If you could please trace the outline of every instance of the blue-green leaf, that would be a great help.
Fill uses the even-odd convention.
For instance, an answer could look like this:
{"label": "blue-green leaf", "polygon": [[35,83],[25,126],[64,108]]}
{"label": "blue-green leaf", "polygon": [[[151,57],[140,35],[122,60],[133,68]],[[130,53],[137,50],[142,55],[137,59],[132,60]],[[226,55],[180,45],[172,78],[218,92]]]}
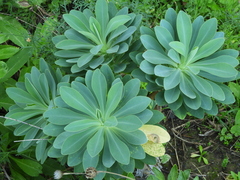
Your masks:
{"label": "blue-green leaf", "polygon": [[139,130],[138,130],[131,132],[126,132],[123,130],[118,129],[118,130],[115,131],[119,134],[117,135],[121,136],[124,139],[129,143],[133,145],[140,145],[146,143],[148,141],[146,136],[143,131]]}
{"label": "blue-green leaf", "polygon": [[158,51],[163,54],[165,53],[163,49],[159,43],[156,39],[156,38],[153,37],[149,35],[145,34],[143,36],[142,34],[140,38],[143,45],[146,49],[152,49]]}
{"label": "blue-green leaf", "polygon": [[131,17],[127,15],[119,15],[114,17],[108,22],[105,34],[105,37],[107,37],[107,35],[116,29],[120,26],[123,25],[131,19]]}
{"label": "blue-green leaf", "polygon": [[224,42],[224,38],[219,38],[211,40],[205,44],[199,49],[197,53],[193,59],[195,59],[192,61],[195,61],[202,58],[206,57],[212,54],[218,50],[223,44]]}
{"label": "blue-green leaf", "polygon": [[114,133],[109,130],[111,129],[107,129],[106,132],[106,134],[109,146],[109,149],[112,156],[115,160],[122,164],[129,164],[130,160],[130,153],[129,149],[126,144],[121,141]]}
{"label": "blue-green leaf", "polygon": [[124,131],[129,132],[135,131],[143,125],[142,122],[137,116],[133,115],[129,115],[127,116],[123,116],[125,117],[118,118],[118,125],[116,127]]}
{"label": "blue-green leaf", "polygon": [[153,64],[166,64],[174,66],[176,66],[176,63],[171,60],[167,55],[162,54],[159,52],[155,50],[147,50],[147,51],[143,53],[143,57],[149,62]]}
{"label": "blue-green leaf", "polygon": [[61,153],[64,155],[72,154],[76,152],[82,148],[85,144],[92,136],[96,131],[96,128],[93,128],[73,135],[66,138],[66,139],[63,143],[61,149]]}
{"label": "blue-green leaf", "polygon": [[80,120],[90,118],[90,116],[87,116],[76,112],[69,109],[63,108],[57,107],[59,108],[51,109],[49,110],[44,113],[44,116],[46,119],[47,117],[49,122],[58,125],[66,125],[77,120]]}
{"label": "blue-green leaf", "polygon": [[104,144],[105,144],[102,157],[102,162],[104,166],[108,168],[112,166],[115,162],[115,160],[111,154],[109,148],[109,146],[108,141],[105,141]]}
{"label": "blue-green leaf", "polygon": [[99,160],[99,155],[97,155],[93,157],[91,157],[91,156],[88,152],[87,150],[86,150],[83,155],[83,161],[82,165],[83,163],[83,168],[86,169],[90,167],[92,167],[97,168],[97,167]]}
{"label": "blue-green leaf", "polygon": [[180,54],[186,57],[188,53],[188,47],[184,44],[181,42],[177,41],[173,41],[169,43],[169,47],[170,46],[176,51]]}
{"label": "blue-green leaf", "polygon": [[177,30],[178,36],[181,42],[182,43],[183,43],[186,48],[185,52],[186,51],[188,51],[188,49],[192,35],[192,26],[191,21],[189,15],[188,16],[185,12],[181,11],[180,11],[177,16],[177,21],[176,19],[177,26]]}
{"label": "blue-green leaf", "polygon": [[100,152],[101,151],[102,151],[104,144],[104,130],[103,128],[99,128],[96,134],[88,141],[87,146],[87,150],[90,156],[93,157],[97,156]]}
{"label": "blue-green leaf", "polygon": [[199,30],[196,40],[193,47],[197,46],[200,47],[207,43],[209,41],[213,38],[216,32],[217,28],[217,22],[216,18],[211,18],[213,19],[210,19],[203,23]]}
{"label": "blue-green leaf", "polygon": [[100,107],[100,109],[103,113],[105,109],[106,100],[107,90],[108,85],[107,87],[107,82],[105,77],[101,72],[99,69],[93,72],[91,84],[92,89]]}
{"label": "blue-green leaf", "polygon": [[150,98],[142,96],[137,96],[135,97],[134,97],[128,101],[125,105],[115,112],[113,115],[119,117],[126,116],[132,114],[136,114],[141,112],[146,109],[149,104],[150,104],[151,100]]}
{"label": "blue-green leaf", "polygon": [[174,41],[174,40],[170,32],[165,28],[160,26],[156,26],[154,29],[156,34],[156,36],[161,45],[167,50],[169,50],[172,48],[169,45],[170,42]]}
{"label": "blue-green leaf", "polygon": [[169,76],[175,71],[177,70],[174,68],[169,67],[161,65],[156,65],[158,66],[155,66],[154,70],[154,74],[157,76],[161,77],[165,77]]}
{"label": "blue-green leaf", "polygon": [[103,35],[106,30],[107,25],[109,20],[108,9],[108,2],[107,4],[106,0],[98,0],[96,3],[95,8],[95,12],[97,21],[100,23],[102,29],[102,33]]}
{"label": "blue-green leaf", "polygon": [[80,68],[86,65],[88,64],[86,63],[89,63],[92,59],[94,55],[91,53],[87,53],[83,55],[78,59],[77,64],[79,68],[80,66]]}
{"label": "blue-green leaf", "polygon": [[183,93],[188,97],[192,99],[196,98],[195,88],[192,85],[192,83],[187,76],[183,73],[182,72],[181,77],[180,83],[179,87],[182,93]]}
{"label": "blue-green leaf", "polygon": [[66,103],[70,106],[76,109],[89,115],[93,117],[95,117],[95,108],[94,110],[85,99],[78,91],[74,89],[69,87],[64,86],[60,88],[60,92],[61,96],[65,103]]}
{"label": "blue-green leaf", "polygon": [[88,29],[87,29],[85,24],[77,17],[71,14],[64,14],[63,16],[64,20],[68,23],[68,25],[77,31],[88,31]]}
{"label": "blue-green leaf", "polygon": [[107,96],[106,109],[105,115],[108,117],[117,107],[119,103],[122,98],[123,90],[123,83],[121,82],[117,82],[119,83],[114,84],[110,89]]}
{"label": "blue-green leaf", "polygon": [[71,123],[66,126],[65,126],[64,130],[68,132],[76,132],[85,131],[87,129],[91,128],[95,126],[101,126],[101,125],[100,121],[89,119],[82,119],[84,120],[75,121]]}
{"label": "blue-green leaf", "polygon": [[196,76],[191,73],[189,73],[190,76],[194,85],[198,91],[199,90],[202,93],[206,95],[211,97],[213,93],[213,91],[212,87],[208,82],[208,81],[198,76]]}
{"label": "blue-green leaf", "polygon": [[146,60],[143,60],[140,65],[140,68],[144,73],[152,75],[154,74],[154,65],[150,63]]}
{"label": "blue-green leaf", "polygon": [[62,49],[70,50],[73,49],[90,49],[94,47],[95,46],[89,43],[79,41],[75,40],[67,39],[65,40],[63,40],[59,42],[55,45],[57,47],[55,48]]}
{"label": "blue-green leaf", "polygon": [[176,69],[176,70],[172,72],[172,74],[166,77],[165,77],[163,82],[165,90],[167,90],[171,89],[175,87],[180,83],[181,71],[178,69]]}
{"label": "blue-green leaf", "polygon": [[174,89],[166,90],[165,89],[164,95],[166,102],[170,104],[173,103],[178,100],[180,93],[180,92],[179,88],[172,88]]}

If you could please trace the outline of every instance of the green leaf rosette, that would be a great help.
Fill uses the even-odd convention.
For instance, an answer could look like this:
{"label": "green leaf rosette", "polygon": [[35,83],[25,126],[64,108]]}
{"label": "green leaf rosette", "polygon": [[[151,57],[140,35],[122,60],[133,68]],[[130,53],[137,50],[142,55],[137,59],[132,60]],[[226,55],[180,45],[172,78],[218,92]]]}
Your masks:
{"label": "green leaf rosette", "polygon": [[43,113],[49,109],[55,107],[53,99],[58,95],[57,86],[62,83],[66,83],[70,80],[68,76],[63,77],[59,69],[55,72],[42,58],[40,61],[40,71],[36,67],[32,67],[31,72],[25,74],[25,82],[20,82],[16,83],[16,87],[11,87],[6,90],[8,95],[15,103],[15,105],[11,106],[8,113],[5,116],[9,118],[4,123],[5,126],[14,126],[14,135],[17,136],[24,136],[24,137],[19,146],[17,151],[21,152],[27,149],[32,146],[36,146],[36,156],[37,160],[41,160],[42,164],[46,160],[47,156],[47,151],[49,147],[48,141],[50,138],[43,133],[42,129],[47,125],[47,120],[43,117]]}
{"label": "green leaf rosette", "polygon": [[[93,70],[88,70],[84,79],[78,78],[69,85],[60,87],[60,96],[55,99],[57,108],[51,109],[44,113],[44,117],[48,119],[49,124],[43,128],[43,132],[48,135],[55,137],[53,145],[48,152],[48,156],[61,159],[63,163],[67,163],[69,166],[73,166],[76,170],[80,172],[90,167],[93,167],[99,170],[109,170],[112,172],[120,171],[117,173],[126,172],[133,172],[136,166],[144,166],[141,160],[148,159],[155,161],[153,157],[146,155],[141,145],[147,142],[147,138],[143,132],[138,129],[147,123],[156,123],[163,119],[163,114],[156,110],[147,109],[151,102],[150,98],[146,97],[140,89],[140,81],[137,79],[133,79],[129,76],[115,78],[113,73],[108,65],[104,65],[99,69]],[[100,173],[95,179],[102,179],[106,174]]]}
{"label": "green leaf rosette", "polygon": [[139,78],[141,81],[148,82],[147,89],[150,91],[159,91],[155,98],[157,103],[162,106],[167,104],[179,118],[183,119],[188,112],[192,115],[199,118],[203,118],[205,113],[216,115],[218,110],[214,99],[225,104],[232,104],[235,100],[231,90],[223,83],[235,80],[239,77],[239,72],[235,69],[239,62],[236,58],[238,57],[238,51],[231,49],[221,49],[224,42],[224,32],[217,32],[217,20],[214,18],[204,21],[202,16],[197,17],[192,23],[189,15],[181,10],[178,14],[171,8],[166,11],[165,18],[160,21],[160,25],[151,29],[147,27],[141,27],[141,40],[143,45],[147,50],[143,53],[132,52],[131,56],[134,62],[139,65],[139,69],[133,71],[132,75]]}
{"label": "green leaf rosette", "polygon": [[133,35],[138,28],[141,22],[142,16],[132,13],[128,13],[128,8],[124,8],[118,11],[113,3],[107,3],[106,0],[97,0],[94,13],[86,8],[83,12],[75,10],[71,10],[69,14],[64,14],[63,17],[66,22],[71,28],[65,31],[64,35],[60,35],[53,38],[53,42],[58,50],[54,55],[59,58],[56,62],[56,64],[67,69],[70,69],[71,73],[77,73],[89,69],[95,69],[101,65],[110,63],[115,72],[120,72],[126,69],[130,62],[129,52],[136,49],[141,46],[141,42],[134,42]]}

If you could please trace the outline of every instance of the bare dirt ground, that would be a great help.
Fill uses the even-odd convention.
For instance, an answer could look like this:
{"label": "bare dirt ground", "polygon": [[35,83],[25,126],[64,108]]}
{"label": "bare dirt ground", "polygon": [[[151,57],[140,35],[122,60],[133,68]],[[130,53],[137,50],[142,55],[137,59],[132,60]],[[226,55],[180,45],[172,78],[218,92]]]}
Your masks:
{"label": "bare dirt ground", "polygon": [[[161,124],[166,127],[172,138],[170,142],[166,145],[166,153],[170,155],[171,159],[168,163],[163,165],[162,171],[167,174],[168,174],[173,164],[177,164],[180,170],[191,169],[191,177],[199,176],[202,180],[221,180],[226,179],[227,175],[232,171],[236,173],[240,171],[240,152],[233,148],[234,142],[228,145],[224,145],[220,140],[219,133],[219,127],[213,122],[209,120],[181,120],[174,118],[170,118]],[[190,157],[192,153],[199,153],[199,144],[203,147],[204,151],[208,152],[203,156],[208,160],[209,164],[206,164],[202,161],[199,163],[197,158]],[[228,159],[228,163],[224,166],[223,162],[224,159]]]}

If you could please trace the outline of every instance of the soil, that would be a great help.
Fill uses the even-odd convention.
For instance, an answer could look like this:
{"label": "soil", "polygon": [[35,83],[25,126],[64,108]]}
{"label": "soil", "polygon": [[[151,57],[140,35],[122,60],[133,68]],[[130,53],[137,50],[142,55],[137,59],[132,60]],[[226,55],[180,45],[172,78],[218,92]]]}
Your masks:
{"label": "soil", "polygon": [[[199,119],[193,120],[180,120],[174,117],[160,123],[165,127],[166,127],[171,136],[171,141],[167,144],[166,149],[166,153],[170,155],[171,157],[170,161],[163,165],[162,173],[168,174],[171,168],[175,164],[177,164],[179,169],[182,170],[191,169],[191,177],[199,176],[199,179],[208,180],[221,180],[225,179],[229,175],[231,170],[236,173],[240,171],[240,154],[239,149],[234,149],[234,141],[227,146],[220,140],[219,131],[220,127],[213,122],[209,120],[203,120]],[[190,157],[192,152],[193,153],[199,154],[199,145],[202,145],[203,149],[208,152],[204,156],[209,162],[209,164],[205,164],[202,160],[198,163],[198,158],[194,158]],[[222,164],[224,159],[228,159],[227,165]]]}

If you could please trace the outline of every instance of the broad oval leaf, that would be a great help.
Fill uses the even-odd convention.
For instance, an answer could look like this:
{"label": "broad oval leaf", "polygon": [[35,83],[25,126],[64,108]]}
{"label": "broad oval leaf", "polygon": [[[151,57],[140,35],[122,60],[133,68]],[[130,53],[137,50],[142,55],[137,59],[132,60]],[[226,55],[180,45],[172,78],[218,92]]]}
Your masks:
{"label": "broad oval leaf", "polygon": [[210,19],[203,23],[200,28],[196,39],[193,47],[197,46],[200,47],[207,43],[209,41],[213,38],[216,32],[217,28],[217,22],[216,18],[211,18],[213,19]]}
{"label": "broad oval leaf", "polygon": [[[186,48],[185,52],[188,51],[188,49],[192,35],[192,26],[191,21],[189,15],[188,16],[185,12],[181,11],[180,11],[177,16],[177,21],[176,19],[177,26],[177,30],[178,36],[181,42],[182,43],[183,43]],[[187,53],[183,53],[185,54]]]}
{"label": "broad oval leaf", "polygon": [[80,20],[82,19],[80,19],[75,16],[71,14],[64,14],[63,17],[64,19],[69,25],[71,27],[77,31],[88,31],[88,29],[87,29],[85,24]]}
{"label": "broad oval leaf", "polygon": [[167,50],[169,50],[172,48],[169,45],[170,42],[174,41],[174,40],[170,32],[165,28],[160,26],[157,26],[154,28],[156,36],[161,45]]}
{"label": "broad oval leaf", "polygon": [[164,83],[164,89],[167,90],[171,89],[175,87],[180,83],[181,75],[181,70],[177,69],[174,69],[176,70],[172,72],[171,75],[168,76],[164,78],[163,85]]}
{"label": "broad oval leaf", "polygon": [[65,141],[64,141],[62,145],[61,150],[62,155],[67,155],[72,154],[76,152],[82,148],[85,144],[92,136],[97,130],[96,128],[93,128],[86,131],[81,132],[67,137]]}
{"label": "broad oval leaf", "polygon": [[92,90],[94,93],[95,97],[97,100],[101,111],[104,112],[105,108],[106,101],[107,89],[108,85],[107,87],[107,82],[105,77],[104,74],[103,75],[99,69],[98,69],[94,71],[92,77],[91,84]]}
{"label": "broad oval leaf", "polygon": [[155,66],[154,70],[154,74],[157,76],[162,77],[166,77],[171,75],[176,69],[174,68],[169,67],[161,65],[156,65],[158,66]]}
{"label": "broad oval leaf", "polygon": [[123,116],[125,117],[118,118],[118,125],[116,127],[123,130],[123,131],[130,132],[135,131],[143,125],[142,122],[137,116],[133,115],[129,115],[127,116]]}
{"label": "broad oval leaf", "polygon": [[63,40],[59,42],[55,45],[56,47],[56,48],[60,49],[64,49],[68,50],[81,48],[82,49],[90,49],[94,47],[94,45],[88,43],[82,42],[76,40],[66,39],[67,40]]}
{"label": "broad oval leaf", "polygon": [[143,53],[143,57],[149,62],[153,64],[166,64],[174,66],[176,66],[176,63],[171,60],[167,55],[162,54],[159,52],[155,50],[151,50],[151,49]]}
{"label": "broad oval leaf", "polygon": [[141,112],[147,108],[151,101],[151,99],[147,97],[141,96],[136,96],[131,99],[122,107],[113,114],[113,116],[120,117],[129,115],[134,114],[140,113]]}
{"label": "broad oval leaf", "polygon": [[125,165],[129,164],[130,160],[130,153],[129,149],[126,144],[121,141],[114,133],[109,130],[111,129],[107,129],[106,132],[106,134],[108,142],[110,152],[113,158],[120,163]]}
{"label": "broad oval leaf", "polygon": [[177,87],[174,88],[169,90],[165,90],[164,95],[164,99],[165,97],[166,102],[170,104],[173,103],[178,100],[180,93],[180,92],[179,88],[175,88]]}
{"label": "broad oval leaf", "polygon": [[96,127],[101,126],[101,122],[97,120],[88,119],[84,119],[84,120],[75,121],[71,123],[66,126],[65,126],[64,130],[68,132],[78,132],[85,131],[85,130],[93,127],[96,126]]}
{"label": "broad oval leaf", "polygon": [[96,134],[88,141],[87,146],[87,150],[90,156],[93,157],[97,156],[102,150],[104,146],[104,130],[103,128],[99,128]]}
{"label": "broad oval leaf", "polygon": [[108,22],[105,34],[105,37],[114,30],[118,28],[119,26],[123,25],[131,19],[131,17],[127,15],[119,15],[114,17]]}
{"label": "broad oval leaf", "polygon": [[105,114],[107,117],[110,116],[110,115],[117,107],[119,103],[122,98],[123,88],[123,83],[121,82],[114,84],[110,89],[107,96],[106,109],[105,107],[106,111]]}
{"label": "broad oval leaf", "polygon": [[154,65],[145,60],[143,60],[140,65],[140,68],[144,73],[152,75],[154,74]]}
{"label": "broad oval leaf", "polygon": [[89,115],[93,117],[97,117],[95,115],[95,111],[88,103],[84,98],[78,91],[74,89],[69,87],[64,86],[60,88],[60,92],[61,96],[64,101],[65,102],[70,106],[76,109]]}
{"label": "broad oval leaf", "polygon": [[197,53],[193,59],[193,61],[195,61],[208,56],[212,54],[218,50],[223,44],[224,42],[224,38],[216,38],[218,39],[214,39],[208,42],[201,47],[199,49]]}

